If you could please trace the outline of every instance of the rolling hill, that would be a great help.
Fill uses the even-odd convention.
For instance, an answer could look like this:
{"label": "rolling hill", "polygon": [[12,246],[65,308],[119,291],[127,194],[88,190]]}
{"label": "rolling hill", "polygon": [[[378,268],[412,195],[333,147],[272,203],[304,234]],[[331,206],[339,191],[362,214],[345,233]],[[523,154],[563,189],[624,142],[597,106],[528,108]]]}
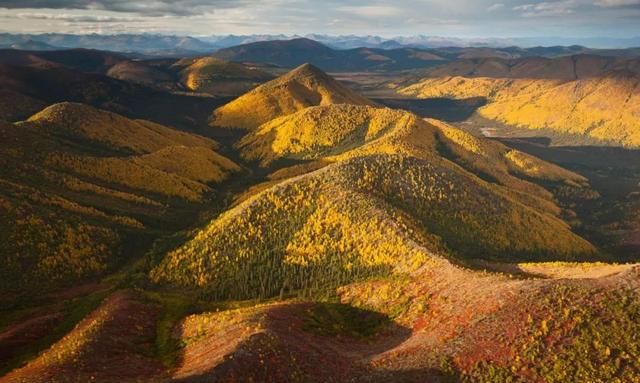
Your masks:
{"label": "rolling hill", "polygon": [[436,255],[463,260],[476,257],[495,260],[508,253],[511,259],[589,259],[595,256],[595,249],[587,241],[572,233],[568,225],[559,218],[560,211],[549,192],[528,180],[560,184],[577,188],[587,187],[583,177],[527,155],[470,135],[436,121],[427,122],[410,113],[366,106],[337,104],[309,108],[271,121],[248,133],[237,145],[245,159],[258,160],[265,166],[279,159],[320,160],[319,169],[308,173],[296,171],[267,188],[245,198],[234,207],[193,234],[191,239],[167,255],[151,274],[155,281],[182,286],[199,287],[218,299],[247,299],[272,296],[282,290],[340,284],[369,275],[393,275],[397,273],[410,273]]}
{"label": "rolling hill", "polygon": [[405,95],[427,98],[434,97],[466,98],[473,97],[485,97],[489,102],[477,111],[480,116],[509,125],[530,129],[541,129],[558,134],[567,134],[590,139],[593,143],[631,147],[640,147],[640,128],[638,117],[640,71],[637,59],[626,60],[613,58],[590,56],[573,56],[559,59],[523,59],[514,61],[494,60],[479,60],[455,62],[432,70],[427,77],[411,85],[401,87],[399,92]]}
{"label": "rolling hill", "polygon": [[317,68],[309,64],[304,64],[290,72],[258,87],[214,111],[210,121],[211,126],[230,128],[253,129],[274,118],[293,113],[310,106],[333,104],[349,104],[370,105],[374,103],[364,97],[355,93]]}
{"label": "rolling hill", "polygon": [[381,72],[411,70],[427,70],[443,64],[463,60],[473,60],[494,59],[501,60],[530,58],[537,59],[567,57],[580,54],[604,57],[634,58],[638,56],[638,49],[603,50],[591,49],[580,46],[535,47],[531,48],[507,47],[503,48],[481,47],[450,47],[428,48],[397,45],[387,48],[362,45],[345,49],[335,49],[308,38],[297,38],[289,40],[260,41],[224,48],[217,51],[212,56],[228,61],[259,63],[275,65],[287,68],[292,68],[308,62],[328,72]]}
{"label": "rolling hill", "polygon": [[3,212],[1,221],[3,240],[0,252],[3,262],[1,290],[5,300],[8,292],[25,295],[33,290],[64,285],[110,271],[123,262],[135,246],[144,246],[145,239],[154,237],[153,231],[163,231],[180,222],[197,205],[211,199],[214,186],[241,169],[238,165],[216,153],[218,144],[212,140],[142,120],[133,120],[81,104],[62,103],[50,106],[24,121],[13,124],[3,123],[1,130],[0,159],[2,163],[0,197]]}
{"label": "rolling hill", "polygon": [[179,76],[181,84],[190,91],[206,93],[221,96],[235,96],[240,95],[263,83],[273,79],[274,76],[261,70],[237,63],[233,63],[210,57],[199,57],[201,58],[185,59],[181,60],[172,65],[172,69],[179,70]]}
{"label": "rolling hill", "polygon": [[[612,243],[637,243],[639,153],[619,148],[553,148],[538,140],[496,140],[469,133],[475,126],[467,120],[457,126],[372,102],[308,63],[276,79],[252,65],[205,56],[180,59],[137,60],[98,51],[74,50],[55,52],[0,52],[0,383],[37,382],[159,383],[239,382],[381,382],[637,382],[640,376],[640,264],[607,263],[638,259],[632,247],[624,254]],[[427,97],[473,97],[471,108],[489,101],[478,113],[537,122],[574,132],[634,142],[638,60],[582,55],[557,58],[526,57],[528,48],[360,49],[336,51],[306,40],[236,46],[223,54],[293,63],[302,56],[341,68],[396,69],[408,65],[440,63],[415,85],[416,70],[401,91]],[[562,56],[583,47],[547,48]],[[138,42],[143,46],[164,37],[147,35]],[[247,90],[245,94],[221,107],[230,96]],[[93,36],[86,41],[109,41],[109,37]],[[113,41],[134,44],[130,35]],[[185,37],[185,49],[197,43]]]}
{"label": "rolling hill", "polygon": [[390,50],[371,48],[358,48],[346,50],[338,50],[330,48],[316,41],[304,38],[276,41],[262,41],[221,49],[215,52],[213,56],[224,60],[238,62],[249,62],[270,64],[288,68],[296,67],[305,63],[310,63],[326,71],[344,72],[357,71],[396,70],[422,68],[434,66],[447,60],[436,51],[423,50],[411,48],[394,49]]}
{"label": "rolling hill", "polygon": [[73,50],[37,51],[0,50],[0,64],[15,66],[74,70],[87,74],[97,74],[124,81],[166,91],[190,91],[220,96],[237,96],[264,82],[273,79],[273,76],[253,67],[237,63],[230,63],[210,57],[201,57],[181,59],[147,60],[135,60],[116,53],[85,49],[71,49]]}
{"label": "rolling hill", "polygon": [[119,80],[100,74],[84,72],[55,63],[44,62],[39,58],[35,58],[36,65],[0,64],[0,86],[3,90],[3,94],[10,95],[18,100],[24,100],[24,103],[7,103],[2,107],[7,109],[0,118],[5,120],[16,121],[38,111],[42,104],[49,105],[61,102],[78,102],[134,118],[141,118],[191,131],[202,130],[212,109],[226,102],[226,100],[202,95],[176,94],[125,81]]}

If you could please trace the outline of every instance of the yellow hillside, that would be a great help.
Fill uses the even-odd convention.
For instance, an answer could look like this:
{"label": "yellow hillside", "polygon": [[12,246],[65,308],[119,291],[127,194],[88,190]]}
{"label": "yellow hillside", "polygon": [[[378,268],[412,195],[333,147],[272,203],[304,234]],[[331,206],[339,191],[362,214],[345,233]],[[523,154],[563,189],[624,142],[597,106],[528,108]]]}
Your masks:
{"label": "yellow hillside", "polygon": [[153,122],[141,120],[133,120],[117,114],[97,109],[84,104],[64,102],[52,105],[35,114],[26,121],[35,125],[53,135],[66,137],[72,140],[85,140],[103,145],[112,150],[124,150],[136,153],[147,153],[164,148],[168,146],[177,145],[208,147],[214,149],[218,146],[215,142],[209,139],[169,128]]}
{"label": "yellow hillside", "polygon": [[586,186],[586,178],[521,152],[510,149],[499,143],[476,137],[436,120],[424,121],[409,112],[365,106],[330,105],[321,107],[313,107],[272,121],[247,134],[238,144],[242,156],[248,160],[258,160],[264,167],[279,159],[322,160],[278,171],[271,179],[280,179],[284,176],[292,176],[322,167],[327,163],[370,154],[403,154],[431,161],[441,161],[444,156],[475,175],[507,187],[506,193],[516,194],[546,211],[560,212],[552,201],[551,193],[528,180],[534,179],[542,183],[558,183],[576,187]]}
{"label": "yellow hillside", "polygon": [[346,151],[377,138],[397,125],[402,124],[407,113],[402,111],[385,108],[344,104],[313,107],[267,122],[241,139],[237,146],[246,160],[259,160],[264,167],[279,158],[300,159],[317,159],[321,157]]}
{"label": "yellow hillside", "polygon": [[146,121],[138,121],[83,105],[66,103],[51,106],[20,123],[0,123],[0,259],[5,266],[0,275],[0,291],[15,291],[18,295],[32,289],[45,288],[73,282],[109,272],[122,261],[123,245],[130,237],[146,233],[146,229],[166,230],[167,216],[209,199],[215,186],[240,170],[239,166],[214,151],[218,144],[212,140]]}
{"label": "yellow hillside", "polygon": [[249,298],[272,296],[282,289],[300,289],[313,282],[329,286],[368,276],[395,273],[409,273],[428,263],[433,254],[461,257],[499,258],[508,254],[510,258],[537,259],[553,258],[572,259],[592,256],[594,249],[589,243],[572,233],[564,222],[552,215],[527,206],[476,178],[446,163],[439,164],[401,155],[372,155],[339,162],[312,173],[276,185],[243,202],[197,232],[191,240],[167,255],[151,274],[155,281],[203,288],[217,298]]}
{"label": "yellow hillside", "polygon": [[238,95],[248,91],[262,83],[271,80],[274,76],[261,70],[248,67],[242,64],[229,62],[211,57],[203,57],[192,59],[182,59],[172,66],[179,69],[180,82],[188,89],[192,91],[212,94],[220,96],[225,95]]}
{"label": "yellow hillside", "polygon": [[310,64],[305,64],[274,80],[264,84],[213,112],[210,125],[230,128],[253,129],[275,118],[291,114],[308,107],[321,105],[338,104],[372,105],[371,101],[353,92]]}
{"label": "yellow hillside", "polygon": [[587,183],[584,178],[527,155],[469,135],[437,121],[424,121],[411,113],[367,106],[330,105],[307,109],[265,124],[241,141],[241,150],[246,157],[269,163],[279,158],[299,158],[318,159],[319,168],[311,165],[307,174],[291,171],[292,177],[263,188],[194,233],[190,240],[167,255],[151,274],[155,282],[202,288],[214,297],[240,299],[273,296],[283,289],[315,288],[342,283],[367,276],[411,273],[437,256],[496,259],[507,256],[511,259],[580,259],[593,257],[595,250],[591,244],[571,232],[570,227],[557,216],[560,211],[549,192],[525,179],[564,183],[580,187]]}
{"label": "yellow hillside", "polygon": [[415,84],[400,89],[400,93],[410,96],[426,98],[437,97],[463,98],[474,97],[486,97],[489,103],[477,111],[481,116],[514,126],[531,129],[550,129],[559,133],[587,136],[598,142],[629,147],[640,147],[640,95],[639,90],[640,78],[635,74],[624,71],[618,71],[596,76],[585,76],[575,80],[547,78],[515,78],[460,76],[429,77]]}

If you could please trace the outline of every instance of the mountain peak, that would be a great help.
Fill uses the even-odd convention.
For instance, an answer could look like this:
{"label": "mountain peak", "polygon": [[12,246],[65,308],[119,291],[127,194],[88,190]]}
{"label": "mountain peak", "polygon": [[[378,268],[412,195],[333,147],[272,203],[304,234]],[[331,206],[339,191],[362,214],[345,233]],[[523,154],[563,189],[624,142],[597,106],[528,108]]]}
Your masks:
{"label": "mountain peak", "polygon": [[228,104],[214,111],[211,122],[213,126],[248,129],[253,129],[272,119],[297,112],[299,110],[312,106],[335,104],[370,105],[374,103],[349,89],[318,68],[308,63],[305,63],[282,76],[258,87]]}
{"label": "mountain peak", "polygon": [[307,62],[297,67],[289,72],[285,75],[280,78],[284,81],[289,81],[295,79],[309,78],[310,77],[320,79],[324,81],[328,81],[332,80],[330,76],[323,71],[317,67]]}

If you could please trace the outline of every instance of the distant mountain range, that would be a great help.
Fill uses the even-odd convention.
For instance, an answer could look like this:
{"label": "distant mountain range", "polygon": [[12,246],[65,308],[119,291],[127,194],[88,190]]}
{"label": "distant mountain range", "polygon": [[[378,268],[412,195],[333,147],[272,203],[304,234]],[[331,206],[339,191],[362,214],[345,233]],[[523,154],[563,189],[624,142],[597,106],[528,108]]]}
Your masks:
{"label": "distant mountain range", "polygon": [[465,38],[430,36],[419,35],[388,38],[377,36],[332,36],[319,34],[297,35],[270,34],[258,35],[216,35],[193,37],[185,36],[147,34],[130,34],[108,35],[95,34],[79,35],[52,33],[42,34],[20,34],[0,33],[0,48],[43,50],[78,48],[98,49],[128,53],[161,56],[181,57],[211,52],[223,48],[262,41],[287,40],[305,37],[314,40],[334,49],[372,48],[383,49],[410,48],[475,47],[502,48],[513,46],[525,47],[546,46],[562,46],[579,45],[603,49],[640,47],[640,37],[620,38]]}
{"label": "distant mountain range", "polygon": [[580,46],[564,46],[522,48],[513,46],[504,48],[474,47],[453,47],[422,49],[409,47],[390,49],[372,48],[334,49],[317,41],[304,38],[283,41],[279,40],[256,42],[220,49],[213,53],[213,57],[228,61],[266,64],[292,68],[307,62],[311,63],[326,71],[337,72],[380,71],[422,69],[437,66],[451,61],[488,58],[511,59],[531,57],[551,58],[585,54],[619,57],[636,57],[640,55],[640,49],[593,49]]}

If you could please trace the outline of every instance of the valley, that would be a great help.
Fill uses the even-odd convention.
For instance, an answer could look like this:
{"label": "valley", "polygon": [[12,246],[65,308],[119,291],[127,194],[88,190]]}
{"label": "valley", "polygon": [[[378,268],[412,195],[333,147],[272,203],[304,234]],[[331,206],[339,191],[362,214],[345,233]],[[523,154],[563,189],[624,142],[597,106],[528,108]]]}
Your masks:
{"label": "valley", "polygon": [[562,381],[633,382],[640,378],[640,327],[640,143],[637,139],[637,57],[578,52],[535,54],[530,50],[464,49],[336,50],[310,40],[298,39],[226,48],[207,56],[133,59],[116,53],[87,50],[39,51],[0,50],[0,260],[0,382],[457,382]]}

